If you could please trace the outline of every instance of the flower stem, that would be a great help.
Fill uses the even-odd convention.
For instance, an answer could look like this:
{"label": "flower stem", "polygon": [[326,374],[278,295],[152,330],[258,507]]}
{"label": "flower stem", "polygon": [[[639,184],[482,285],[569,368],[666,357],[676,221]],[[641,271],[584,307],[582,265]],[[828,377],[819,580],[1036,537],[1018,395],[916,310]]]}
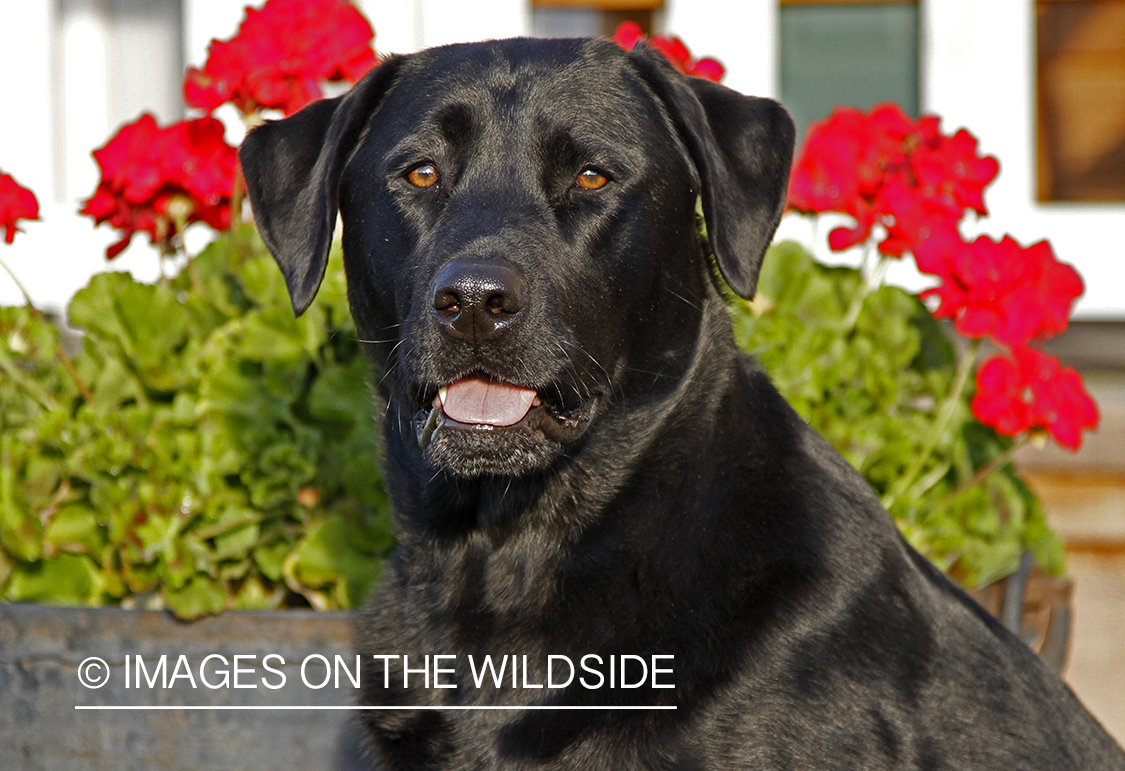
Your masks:
{"label": "flower stem", "polygon": [[858,320],[864,302],[871,289],[866,280],[862,280],[853,297],[844,317],[843,324],[845,332],[853,329]]}
{"label": "flower stem", "polygon": [[34,379],[26,375],[15,362],[11,360],[6,351],[0,348],[0,370],[37,402],[47,411],[51,411],[57,407],[57,403],[51,395],[44,391]]}
{"label": "flower stem", "polygon": [[952,505],[954,501],[964,493],[980,484],[992,474],[1012,461],[1017,452],[1031,441],[1031,433],[1027,432],[1016,439],[1009,448],[983,466],[968,480],[959,485],[956,489],[946,496],[938,506],[936,510],[941,511]]}
{"label": "flower stem", "polygon": [[[92,394],[78,373],[71,358],[59,340],[55,346],[55,354],[87,403],[91,403],[94,399]],[[0,264],[12,279],[23,296],[25,304],[32,317],[39,321],[51,323],[32,301],[30,295],[16,274],[4,260],[0,257]]]}
{"label": "flower stem", "polygon": [[88,405],[94,403],[94,398],[92,393],[79,374],[71,358],[66,352],[60,340],[56,345],[55,354]]}
{"label": "flower stem", "polygon": [[31,300],[30,296],[25,287],[14,272],[2,258],[0,258],[0,264],[13,281],[23,297],[26,305],[36,315],[38,312]]}
{"label": "flower stem", "polygon": [[870,293],[881,286],[891,259],[880,253],[874,267],[868,272],[867,267],[870,263],[870,258],[874,243],[869,241],[865,247],[861,282],[853,296],[844,318],[843,324],[845,332],[852,330],[857,322],[863,306],[864,302]]}
{"label": "flower stem", "polygon": [[962,352],[950,391],[940,406],[920,451],[907,471],[902,475],[883,498],[884,508],[890,509],[896,501],[914,485],[945,431],[956,410],[968,381],[977,357],[981,340],[974,340],[966,351]]}
{"label": "flower stem", "polygon": [[187,260],[185,264],[185,268],[192,288],[197,294],[203,294],[202,280],[194,261],[190,255],[185,255]]}

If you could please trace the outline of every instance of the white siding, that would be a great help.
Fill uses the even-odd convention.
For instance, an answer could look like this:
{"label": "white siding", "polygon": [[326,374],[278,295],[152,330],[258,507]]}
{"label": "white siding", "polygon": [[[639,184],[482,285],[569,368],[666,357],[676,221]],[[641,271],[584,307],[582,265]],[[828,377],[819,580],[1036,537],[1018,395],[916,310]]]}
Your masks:
{"label": "white siding", "polygon": [[[39,304],[59,309],[93,272],[107,268],[102,253],[115,234],[77,215],[79,200],[91,194],[98,175],[89,151],[105,142],[119,122],[135,118],[142,101],[167,122],[179,91],[179,78],[161,74],[169,83],[153,91],[152,77],[142,93],[123,91],[130,69],[145,61],[146,74],[177,72],[183,63],[158,15],[121,14],[129,0],[61,0],[57,2],[7,2],[0,6],[0,26],[9,32],[0,51],[0,71],[17,74],[6,80],[5,118],[0,121],[0,168],[38,193],[44,222],[30,223],[12,246],[0,244],[0,254],[16,269]],[[1035,196],[1034,0],[922,0],[921,75],[922,108],[942,115],[948,131],[964,125],[980,138],[982,150],[1001,159],[1001,174],[985,199],[993,214],[979,228],[997,236],[1008,231],[1024,244],[1049,237],[1059,258],[1079,266],[1088,288],[1078,307],[1080,317],[1125,318],[1125,204],[1038,204]],[[727,84],[749,94],[778,95],[778,9],[775,0],[669,0],[661,18],[664,32],[681,36],[695,54],[715,56],[728,67]],[[428,45],[529,34],[530,0],[355,0],[374,25],[379,52],[409,52]],[[182,0],[182,59],[201,65],[210,39],[231,37],[243,16],[244,0]],[[155,258],[141,235],[133,246],[109,268],[132,270],[143,278],[156,275]],[[20,299],[9,279],[0,273],[0,302],[16,302]],[[924,282],[903,265],[891,277],[919,287]],[[809,236],[804,223],[786,222],[782,234]],[[237,120],[229,120],[231,142],[239,139]]]}
{"label": "white siding", "polygon": [[708,56],[718,59],[727,69],[726,84],[744,93],[759,96],[777,97],[779,92],[778,7],[776,0],[666,0],[664,27],[667,33],[680,37],[697,57]]}
{"label": "white siding", "polygon": [[1125,319],[1125,204],[1090,204],[1036,203],[1035,157],[1036,153],[1035,54],[1034,3],[1030,0],[923,0],[924,51],[922,84],[923,108],[943,116],[945,128],[964,126],[980,138],[982,150],[999,158],[1002,170],[985,198],[991,215],[981,223],[983,230],[995,236],[1008,232],[1025,245],[1047,237],[1059,259],[1076,265],[1086,283],[1086,294],[1078,301],[1078,317]]}

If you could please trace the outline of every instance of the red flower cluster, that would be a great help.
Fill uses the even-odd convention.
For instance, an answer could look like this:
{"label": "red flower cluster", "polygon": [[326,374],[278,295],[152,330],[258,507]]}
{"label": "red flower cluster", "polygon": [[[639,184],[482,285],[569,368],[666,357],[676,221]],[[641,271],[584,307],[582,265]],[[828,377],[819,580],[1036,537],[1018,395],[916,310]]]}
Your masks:
{"label": "red flower cluster", "polygon": [[107,259],[112,259],[127,247],[136,231],[147,232],[154,243],[168,243],[182,225],[201,221],[220,231],[230,226],[230,202],[235,182],[236,150],[225,142],[223,123],[212,117],[180,122],[161,130],[152,115],[144,114],[135,122],[125,126],[104,146],[92,153],[101,170],[101,182],[81,212],[94,218],[96,223],[108,222],[114,227],[125,231],[124,237],[107,249]]}
{"label": "red flower cluster", "polygon": [[[648,45],[662,53],[677,71],[687,75],[699,77],[716,82],[720,82],[725,74],[725,68],[717,61],[711,58],[692,59],[690,52],[682,41],[675,37],[668,38],[660,36],[655,36],[647,40]],[[640,42],[645,40],[643,32],[635,22],[627,21],[619,25],[615,31],[613,40],[626,50],[631,50]]]}
{"label": "red flower cluster", "polygon": [[852,108],[837,108],[827,120],[811,125],[790,179],[789,206],[805,213],[838,212],[848,214],[856,220],[855,228],[836,228],[829,235],[829,245],[838,251],[866,241],[877,223],[887,234],[878,247],[882,253],[897,257],[937,232],[954,231],[966,208],[984,215],[983,190],[999,172],[996,159],[977,155],[976,140],[964,129],[948,137],[939,132],[939,118],[927,115],[914,122],[896,105],[881,105],[865,115]]}
{"label": "red flower cluster", "polygon": [[935,297],[941,301],[934,313],[937,318],[952,318],[959,333],[970,338],[990,337],[997,343],[1013,348],[1023,346],[1032,340],[1050,337],[1066,329],[1072,304],[1083,292],[1083,282],[1074,267],[1057,261],[1048,242],[1042,241],[1024,249],[1008,235],[998,243],[983,235],[971,243],[964,243],[956,234],[940,234],[914,247],[919,269],[942,278],[941,285],[922,294],[922,298]]}
{"label": "red flower cluster", "polygon": [[14,240],[15,233],[19,231],[18,220],[24,219],[31,220],[38,219],[39,213],[38,201],[31,191],[22,187],[9,175],[0,173],[0,224],[5,232],[4,241],[10,245]]}
{"label": "red flower cluster", "polygon": [[852,108],[838,108],[824,121],[811,126],[790,180],[789,207],[804,213],[842,212],[854,218],[856,226],[835,228],[829,235],[829,247],[839,251],[869,240],[876,225],[884,230],[877,250],[894,258],[911,251],[921,271],[937,276],[942,283],[921,296],[938,300],[935,317],[952,319],[958,332],[968,338],[989,338],[1014,353],[993,358],[978,371],[974,416],[1003,434],[1016,435],[1036,427],[1046,428],[1064,447],[1078,448],[1082,430],[1097,425],[1097,412],[1076,371],[1062,368],[1058,361],[1027,345],[1065,330],[1072,305],[1083,290],[1082,280],[1072,267],[1057,261],[1047,241],[1024,248],[1008,236],[997,242],[983,236],[968,244],[960,237],[959,224],[967,210],[986,215],[983,192],[999,172],[996,159],[978,154],[976,139],[963,129],[950,136],[941,134],[937,116],[911,120],[896,105],[882,105],[866,115]]}
{"label": "red flower cluster", "polygon": [[1096,427],[1099,417],[1096,405],[1085,389],[1080,375],[1075,369],[1061,366],[1058,360],[1040,351],[1029,348],[1016,348],[1010,356],[998,355],[987,361],[977,372],[977,393],[972,402],[973,413],[980,420],[1004,435],[1016,435],[1032,429],[1045,429],[1059,444],[1076,451],[1081,443],[1083,430]]}
{"label": "red flower cluster", "polygon": [[184,94],[187,105],[209,111],[230,100],[245,115],[264,109],[278,109],[289,115],[321,97],[320,82],[338,80],[356,81],[378,63],[371,46],[374,33],[369,23],[355,7],[344,0],[269,0],[260,10],[248,7],[237,36],[227,41],[212,40],[204,69],[188,68],[184,83]]}

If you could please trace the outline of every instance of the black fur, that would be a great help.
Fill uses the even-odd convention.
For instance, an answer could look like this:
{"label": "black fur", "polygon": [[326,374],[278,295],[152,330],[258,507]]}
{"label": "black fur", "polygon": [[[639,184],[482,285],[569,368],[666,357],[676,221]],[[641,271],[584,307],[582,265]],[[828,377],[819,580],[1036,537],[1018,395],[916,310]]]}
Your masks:
{"label": "black fur", "polygon": [[[352,312],[374,363],[385,416],[386,475],[397,509],[400,547],[363,623],[364,697],[370,705],[676,706],[676,711],[370,711],[363,719],[378,768],[416,769],[1125,769],[1125,755],[1032,653],[905,544],[863,479],[789,408],[755,363],[739,353],[695,218],[700,197],[717,267],[734,291],[748,298],[782,209],[793,142],[792,123],[779,105],[676,74],[650,50],[626,52],[607,42],[513,40],[439,48],[386,61],[348,94],[252,131],[240,153],[257,223],[286,276],[296,311],[307,308],[319,284],[339,206]],[[527,655],[530,683],[542,683],[547,656],[674,655],[672,688],[629,689],[473,687],[467,660]],[[517,425],[485,431],[429,420],[438,388],[467,375],[486,376],[536,389],[542,401]],[[483,316],[453,333],[435,294],[436,277],[466,267],[474,287],[494,281],[513,297],[500,325]],[[382,665],[369,654],[448,656],[450,689],[402,686],[402,659],[393,660],[387,689]],[[420,188],[406,179],[421,163],[435,167],[438,183]],[[590,167],[610,181],[600,189],[582,189],[575,180]]]}

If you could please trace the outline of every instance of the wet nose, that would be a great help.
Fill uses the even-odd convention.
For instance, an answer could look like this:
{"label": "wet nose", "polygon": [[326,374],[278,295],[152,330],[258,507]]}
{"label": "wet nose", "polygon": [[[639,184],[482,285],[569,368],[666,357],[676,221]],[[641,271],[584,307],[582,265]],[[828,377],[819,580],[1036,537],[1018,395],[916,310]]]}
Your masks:
{"label": "wet nose", "polygon": [[432,299],[433,315],[443,330],[453,338],[477,343],[493,339],[517,322],[524,305],[524,289],[522,276],[515,270],[499,263],[478,263],[454,260],[448,263],[439,271],[432,286]]}

